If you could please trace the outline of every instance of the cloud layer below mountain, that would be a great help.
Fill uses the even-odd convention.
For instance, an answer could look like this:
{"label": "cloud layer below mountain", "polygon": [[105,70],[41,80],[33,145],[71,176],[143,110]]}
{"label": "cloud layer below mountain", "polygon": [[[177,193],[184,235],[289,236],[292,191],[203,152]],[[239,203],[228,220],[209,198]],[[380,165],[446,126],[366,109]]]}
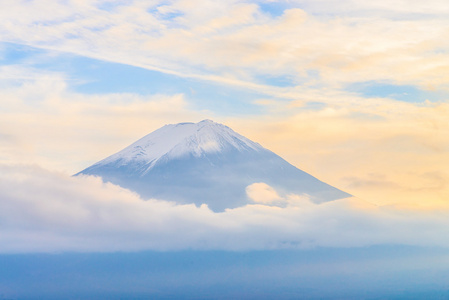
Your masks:
{"label": "cloud layer below mountain", "polygon": [[83,252],[100,251],[178,250],[187,249],[210,250],[253,250],[322,247],[358,247],[376,245],[408,245],[449,247],[449,242],[441,238],[449,233],[449,211],[408,211],[390,207],[378,207],[354,198],[317,205],[308,201],[307,196],[291,195],[285,198],[273,197],[277,193],[272,188],[261,183],[251,186],[248,191],[255,204],[214,214],[207,206],[180,205],[160,200],[142,200],[138,195],[114,185],[105,183],[98,177],[71,177],[61,173],[51,172],[36,166],[22,166],[0,165],[0,217],[2,229],[0,235],[0,253],[79,251]]}

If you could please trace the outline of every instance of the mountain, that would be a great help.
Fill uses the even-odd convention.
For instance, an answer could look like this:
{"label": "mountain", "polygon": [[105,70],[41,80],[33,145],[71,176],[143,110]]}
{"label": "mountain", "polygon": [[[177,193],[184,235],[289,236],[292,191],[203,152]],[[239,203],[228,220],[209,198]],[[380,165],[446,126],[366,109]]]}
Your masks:
{"label": "mountain", "polygon": [[244,191],[250,184],[263,182],[271,186],[281,195],[290,194],[307,194],[315,204],[352,196],[347,193],[333,187],[298,169],[271,151],[235,132],[227,126],[208,120],[204,120],[198,123],[183,123],[166,125],[142,138],[124,149],[96,163],[77,174],[87,174],[100,176],[105,180],[137,192],[144,198],[153,198],[174,201],[180,203],[194,203],[198,205],[205,203],[214,211],[220,211],[245,205],[251,202]]}

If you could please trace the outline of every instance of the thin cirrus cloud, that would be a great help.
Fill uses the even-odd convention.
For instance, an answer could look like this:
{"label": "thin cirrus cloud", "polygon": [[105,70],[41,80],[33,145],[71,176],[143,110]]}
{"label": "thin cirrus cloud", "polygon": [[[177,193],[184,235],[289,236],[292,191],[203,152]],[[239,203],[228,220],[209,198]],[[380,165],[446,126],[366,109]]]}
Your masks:
{"label": "thin cirrus cloud", "polygon": [[447,16],[449,13],[449,9],[446,2],[442,0],[433,0],[424,2],[416,0],[374,1],[341,0],[337,2],[330,0],[306,1],[308,0],[294,0],[292,1],[287,1],[302,5],[317,14],[336,13],[357,13],[357,15],[390,18],[396,17],[411,18],[409,17],[421,18],[426,17],[431,18],[435,18],[435,16]]}
{"label": "thin cirrus cloud", "polygon": [[[284,207],[269,206],[257,203],[219,213],[212,212],[206,206],[180,205],[160,200],[143,200],[136,194],[111,184],[105,184],[97,177],[70,177],[60,173],[48,171],[35,166],[1,165],[0,212],[2,224],[0,253],[30,252],[91,251],[104,252],[119,251],[196,249],[201,250],[253,250],[322,247],[357,247],[388,244],[449,247],[448,242],[440,237],[448,234],[448,211],[431,211],[425,212],[397,210],[393,208],[375,206],[357,199],[338,200],[323,204],[313,204],[303,195],[289,195],[284,200]],[[253,190],[252,198],[257,202],[257,197]],[[259,185],[262,190],[267,190],[267,186]]]}
{"label": "thin cirrus cloud", "polygon": [[[291,86],[300,85],[313,89],[325,87],[340,89],[353,82],[386,81],[394,84],[418,86],[423,89],[436,89],[447,90],[447,54],[449,46],[445,38],[449,29],[447,18],[426,18],[412,14],[421,9],[428,14],[437,12],[431,7],[441,7],[441,2],[405,5],[400,1],[388,5],[381,1],[373,5],[367,5],[365,1],[345,1],[338,4],[345,11],[389,11],[388,17],[376,18],[366,14],[337,17],[317,9],[317,5],[310,1],[291,1],[280,16],[273,16],[256,2],[226,1],[179,1],[147,3],[143,1],[125,2],[112,6],[107,1],[87,2],[72,1],[50,5],[46,1],[33,2],[26,5],[20,2],[5,2],[0,29],[1,40],[77,54],[103,60],[133,65],[185,77],[189,77],[259,90],[271,95],[285,96],[285,89],[276,88],[277,81],[268,79],[277,77],[288,79]],[[407,19],[396,17],[403,11],[410,13]],[[327,5],[334,6],[331,1],[320,1]],[[33,11],[41,11],[40,16],[36,16]]]}
{"label": "thin cirrus cloud", "polygon": [[0,134],[7,141],[0,144],[0,162],[34,163],[47,166],[49,168],[65,170],[71,173],[76,173],[91,162],[99,159],[143,136],[169,122],[175,123],[179,120],[194,120],[204,118],[208,115],[207,111],[197,112],[189,108],[183,94],[162,94],[140,95],[132,93],[84,94],[74,92],[69,89],[70,81],[65,74],[12,65],[0,67],[0,75],[3,79],[4,86],[0,87],[0,94],[2,98],[0,105]]}

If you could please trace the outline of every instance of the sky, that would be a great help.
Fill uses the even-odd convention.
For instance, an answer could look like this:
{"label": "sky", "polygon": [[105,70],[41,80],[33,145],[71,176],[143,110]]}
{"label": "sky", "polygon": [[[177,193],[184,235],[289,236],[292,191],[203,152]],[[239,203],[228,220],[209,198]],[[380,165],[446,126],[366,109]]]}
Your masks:
{"label": "sky", "polygon": [[[366,246],[396,242],[406,245],[449,246],[441,237],[447,235],[449,211],[449,121],[449,7],[445,0],[368,0],[214,1],[210,0],[118,1],[100,0],[32,1],[3,0],[0,4],[0,176],[1,221],[4,227],[0,239],[6,242],[0,252],[137,250],[148,249],[257,249],[324,246],[339,247]],[[70,176],[116,152],[165,124],[210,119],[222,123],[276,153],[297,167],[358,198],[315,206],[303,195],[289,195],[286,208],[267,207],[255,198],[255,204],[217,214],[204,207],[176,205],[157,198],[144,202],[136,194],[93,178],[74,178]],[[192,234],[186,237],[177,236],[179,228],[191,228]],[[153,238],[142,243],[142,236]],[[205,225],[210,231],[200,230]]]}

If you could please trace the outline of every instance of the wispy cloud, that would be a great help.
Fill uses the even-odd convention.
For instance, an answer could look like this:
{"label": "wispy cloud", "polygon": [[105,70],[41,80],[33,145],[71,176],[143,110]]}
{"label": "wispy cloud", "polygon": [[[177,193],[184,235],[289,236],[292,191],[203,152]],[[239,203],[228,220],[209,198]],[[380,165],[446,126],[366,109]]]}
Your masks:
{"label": "wispy cloud", "polygon": [[196,121],[209,115],[208,111],[196,112],[189,108],[183,94],[168,94],[140,95],[129,93],[96,94],[90,95],[71,92],[64,74],[14,66],[2,66],[0,70],[0,77],[4,78],[0,93],[2,100],[0,104],[0,135],[9,137],[9,143],[0,143],[0,162],[40,163],[50,168],[66,170],[75,173],[92,162],[110,154],[111,149],[117,150],[167,123],[188,120]]}
{"label": "wispy cloud", "polygon": [[299,4],[316,14],[346,14],[355,16],[374,17],[378,18],[380,17],[390,19],[406,18],[409,19],[411,18],[418,19],[426,17],[434,19],[435,17],[439,17],[443,18],[449,14],[449,9],[444,0],[417,1],[413,0],[401,0],[389,1],[385,0],[375,1],[343,0],[338,2],[331,0],[319,0],[315,1],[301,0],[288,0],[279,2],[283,2]]}
{"label": "wispy cloud", "polygon": [[[370,81],[386,81],[396,84],[416,85],[424,89],[448,89],[447,65],[449,48],[446,37],[449,29],[448,18],[426,18],[414,15],[420,11],[426,14],[448,14],[443,2],[435,0],[430,3],[396,1],[395,3],[379,1],[369,4],[365,1],[340,1],[337,8],[334,1],[292,1],[280,17],[264,12],[257,2],[226,1],[218,3],[214,1],[179,1],[148,1],[121,2],[112,8],[102,1],[40,2],[3,2],[2,24],[0,31],[0,40],[25,44],[77,54],[104,60],[128,64],[172,74],[262,90],[280,95],[274,81],[270,84],[258,82],[260,75],[289,77],[293,85],[300,85],[312,88],[341,88],[350,83]],[[408,13],[408,18],[397,18],[401,13]],[[384,12],[384,18],[376,17],[378,11]],[[357,16],[343,14],[357,10]],[[335,16],[326,12],[341,12]],[[37,17],[35,11],[41,12]]]}

